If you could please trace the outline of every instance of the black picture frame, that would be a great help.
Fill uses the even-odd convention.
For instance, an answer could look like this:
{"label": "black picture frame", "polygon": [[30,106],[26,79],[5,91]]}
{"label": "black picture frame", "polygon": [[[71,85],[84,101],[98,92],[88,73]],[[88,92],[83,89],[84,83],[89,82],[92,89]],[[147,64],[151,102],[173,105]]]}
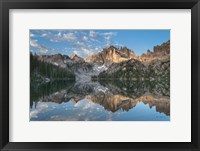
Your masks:
{"label": "black picture frame", "polygon": [[[182,151],[186,150],[199,151],[200,149],[200,110],[199,112],[200,106],[199,100],[200,94],[198,92],[200,84],[200,37],[200,4],[199,0],[95,0],[43,0],[0,0],[0,61],[0,121],[0,142],[0,146],[1,150],[6,151],[10,150],[14,151],[29,150],[94,150],[161,150],[165,151],[170,150]],[[192,109],[191,135],[192,137],[191,142],[165,142],[161,143],[157,142],[140,142],[134,143],[123,142],[119,143],[115,142],[89,142],[85,143],[81,142],[65,143],[58,142],[50,143],[45,142],[43,143],[36,142],[32,143],[26,142],[9,142],[9,9],[191,9],[191,25],[192,29],[191,33],[192,67],[191,78],[192,106],[191,111]]]}

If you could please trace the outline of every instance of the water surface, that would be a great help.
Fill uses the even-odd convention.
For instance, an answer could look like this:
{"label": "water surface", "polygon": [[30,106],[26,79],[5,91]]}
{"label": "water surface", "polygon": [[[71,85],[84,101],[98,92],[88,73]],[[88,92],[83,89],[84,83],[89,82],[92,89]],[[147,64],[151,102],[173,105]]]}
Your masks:
{"label": "water surface", "polygon": [[41,85],[33,84],[31,86],[30,116],[30,121],[170,121],[170,111],[169,82],[165,81],[160,82],[156,82],[132,81],[125,81],[115,80],[113,81],[97,81],[81,83],[72,81],[56,81]]}

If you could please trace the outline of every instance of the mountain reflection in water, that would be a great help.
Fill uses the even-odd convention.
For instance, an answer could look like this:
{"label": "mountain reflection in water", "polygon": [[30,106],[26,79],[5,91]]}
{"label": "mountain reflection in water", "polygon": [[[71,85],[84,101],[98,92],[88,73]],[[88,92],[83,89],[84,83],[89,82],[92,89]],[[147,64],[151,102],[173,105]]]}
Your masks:
{"label": "mountain reflection in water", "polygon": [[163,82],[125,81],[119,81],[98,81],[82,83],[75,83],[72,81],[54,81],[54,82],[42,85],[38,85],[31,86],[31,97],[30,120],[33,121],[170,121],[170,101],[169,82],[163,81]]}

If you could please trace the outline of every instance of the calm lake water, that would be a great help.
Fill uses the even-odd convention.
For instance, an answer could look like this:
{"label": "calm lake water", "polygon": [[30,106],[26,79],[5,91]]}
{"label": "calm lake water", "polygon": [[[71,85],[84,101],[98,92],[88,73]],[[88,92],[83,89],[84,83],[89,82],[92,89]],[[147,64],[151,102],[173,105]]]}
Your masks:
{"label": "calm lake water", "polygon": [[100,81],[81,83],[76,82],[72,81],[56,81],[41,85],[31,84],[30,114],[30,120],[33,121],[170,121],[170,89],[169,82],[164,81],[160,82],[151,82],[121,81],[117,81]]}

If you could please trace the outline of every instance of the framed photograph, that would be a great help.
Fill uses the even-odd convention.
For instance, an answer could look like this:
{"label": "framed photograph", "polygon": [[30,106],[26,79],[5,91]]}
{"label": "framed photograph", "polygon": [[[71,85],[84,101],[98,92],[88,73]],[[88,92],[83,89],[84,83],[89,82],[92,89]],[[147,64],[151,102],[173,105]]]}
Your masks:
{"label": "framed photograph", "polygon": [[198,110],[200,106],[198,93],[199,85],[199,37],[200,33],[199,26],[200,4],[198,0],[163,0],[159,1],[155,0],[148,1],[144,0],[125,0],[91,1],[85,0],[81,1],[59,0],[26,0],[1,0],[0,7],[0,22],[1,28],[0,49],[0,76],[1,136],[1,150],[109,150],[195,150],[200,150],[199,141],[199,121],[200,116]]}

